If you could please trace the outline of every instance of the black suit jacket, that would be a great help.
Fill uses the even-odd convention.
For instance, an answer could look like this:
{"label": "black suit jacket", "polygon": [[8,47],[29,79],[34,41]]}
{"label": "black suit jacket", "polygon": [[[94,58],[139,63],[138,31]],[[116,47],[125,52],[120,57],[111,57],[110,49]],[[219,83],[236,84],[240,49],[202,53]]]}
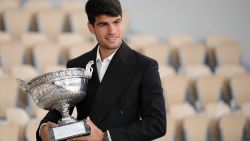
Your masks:
{"label": "black suit jacket", "polygon": [[[92,77],[88,82],[88,86],[87,95],[84,100],[80,102],[77,106],[78,120],[83,119],[89,116],[95,125],[103,131],[109,130],[112,140],[113,141],[145,141],[154,139],[164,135],[166,132],[166,116],[165,105],[161,83],[158,71],[158,66],[156,61],[140,54],[131,49],[123,42],[113,57],[103,78],[101,84],[99,80],[96,65],[92,66],[94,69]],[[96,60],[97,45],[93,50],[67,62],[67,67],[85,67],[90,60]],[[61,118],[60,114],[55,111],[50,111],[41,122],[42,123],[49,121],[57,123],[57,120]],[[40,138],[38,135],[37,137],[38,141]]]}

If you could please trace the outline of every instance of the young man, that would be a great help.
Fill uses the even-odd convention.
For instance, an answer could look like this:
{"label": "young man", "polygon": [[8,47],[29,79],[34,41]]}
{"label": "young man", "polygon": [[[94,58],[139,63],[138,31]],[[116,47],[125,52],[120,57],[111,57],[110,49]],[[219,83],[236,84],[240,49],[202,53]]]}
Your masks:
{"label": "young man", "polygon": [[[100,141],[104,140],[121,141],[149,141],[164,135],[166,132],[166,115],[164,98],[158,71],[158,66],[156,61],[152,59],[142,55],[131,49],[128,46],[122,39],[123,34],[122,13],[121,6],[119,0],[88,0],[86,7],[86,12],[89,20],[88,27],[91,33],[95,34],[98,43],[94,49],[72,60],[68,61],[67,66],[68,68],[77,67],[84,67],[90,60],[94,60],[93,71],[92,78],[88,81],[87,90],[87,96],[76,106],[78,115],[77,118],[79,120],[87,118],[88,123],[91,129],[91,134],[87,136],[78,137],[69,140],[79,140]],[[49,140],[48,129],[56,125],[56,122],[62,117],[59,113],[51,110],[40,123],[44,126],[38,128],[37,137],[38,140]]]}

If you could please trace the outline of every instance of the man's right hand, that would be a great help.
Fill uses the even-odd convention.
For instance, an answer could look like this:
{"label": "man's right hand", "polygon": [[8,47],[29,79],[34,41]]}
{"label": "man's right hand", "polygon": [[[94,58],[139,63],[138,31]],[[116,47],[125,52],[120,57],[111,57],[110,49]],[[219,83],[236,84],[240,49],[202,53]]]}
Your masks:
{"label": "man's right hand", "polygon": [[42,127],[40,129],[40,136],[42,140],[43,141],[51,141],[51,138],[49,132],[49,128],[55,127],[58,125],[52,122],[48,122],[44,125],[42,125]]}

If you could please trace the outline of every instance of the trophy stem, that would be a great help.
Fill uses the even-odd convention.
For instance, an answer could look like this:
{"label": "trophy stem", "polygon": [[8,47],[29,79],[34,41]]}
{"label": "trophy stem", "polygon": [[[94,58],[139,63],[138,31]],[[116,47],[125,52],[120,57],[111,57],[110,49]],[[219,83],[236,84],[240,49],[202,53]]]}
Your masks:
{"label": "trophy stem", "polygon": [[59,110],[62,116],[62,119],[58,121],[59,125],[63,125],[76,122],[76,119],[70,116],[69,113],[69,109],[70,105],[68,104],[63,104],[63,106],[59,108],[58,112]]}

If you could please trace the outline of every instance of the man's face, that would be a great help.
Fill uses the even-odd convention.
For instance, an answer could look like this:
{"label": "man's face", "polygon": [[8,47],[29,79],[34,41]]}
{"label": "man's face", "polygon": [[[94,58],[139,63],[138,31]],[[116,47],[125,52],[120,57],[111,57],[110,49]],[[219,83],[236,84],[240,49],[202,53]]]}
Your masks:
{"label": "man's face", "polygon": [[104,49],[113,50],[118,48],[121,43],[123,34],[123,27],[122,20],[121,16],[113,17],[106,15],[100,15],[95,18],[96,22],[95,20],[94,26],[89,23],[88,24],[89,29],[91,33],[95,34],[97,40],[101,48]]}

